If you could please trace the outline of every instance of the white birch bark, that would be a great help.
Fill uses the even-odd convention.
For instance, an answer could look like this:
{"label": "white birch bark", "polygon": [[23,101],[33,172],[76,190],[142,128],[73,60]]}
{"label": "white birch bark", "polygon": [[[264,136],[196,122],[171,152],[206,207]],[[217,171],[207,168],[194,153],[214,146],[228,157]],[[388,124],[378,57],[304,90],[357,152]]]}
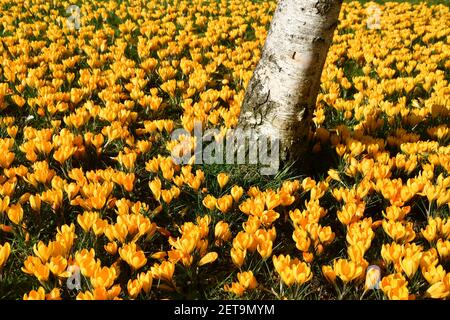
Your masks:
{"label": "white birch bark", "polygon": [[241,110],[238,127],[244,129],[253,129],[259,134],[280,138],[280,155],[282,161],[291,160],[300,160],[306,151],[308,134],[319,88],[321,75],[326,56],[338,21],[342,0],[280,0],[273,17],[260,60],[248,85]]}

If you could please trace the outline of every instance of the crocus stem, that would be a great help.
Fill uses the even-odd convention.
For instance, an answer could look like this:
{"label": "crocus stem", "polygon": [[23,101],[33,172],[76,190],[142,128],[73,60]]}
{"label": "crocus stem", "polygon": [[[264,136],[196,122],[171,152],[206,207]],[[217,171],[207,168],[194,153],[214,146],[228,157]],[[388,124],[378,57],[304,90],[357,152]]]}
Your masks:
{"label": "crocus stem", "polygon": [[345,282],[344,285],[343,289],[340,293],[339,298],[339,300],[342,300],[347,292],[346,293],[347,289],[346,291],[347,287]]}
{"label": "crocus stem", "polygon": [[367,290],[364,290],[361,296],[360,295],[360,300],[363,300],[364,295],[366,294]]}

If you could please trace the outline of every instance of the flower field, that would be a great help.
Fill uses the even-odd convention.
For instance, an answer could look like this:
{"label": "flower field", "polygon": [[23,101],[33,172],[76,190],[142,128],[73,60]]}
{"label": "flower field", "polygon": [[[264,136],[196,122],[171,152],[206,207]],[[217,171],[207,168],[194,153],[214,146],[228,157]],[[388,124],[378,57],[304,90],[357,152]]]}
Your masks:
{"label": "flower field", "polygon": [[[225,131],[236,126],[247,83],[258,61],[277,1],[236,0],[94,1],[0,0],[0,299],[410,299],[440,299],[450,297],[450,12],[446,4],[381,3],[380,28],[368,28],[367,8],[374,3],[345,2],[324,69],[310,136],[313,164],[310,176],[298,176],[290,166],[273,177],[260,175],[253,167],[234,165],[183,165],[175,163],[170,155],[179,142],[171,139],[172,131],[181,127],[192,133],[195,121]],[[72,5],[78,5],[79,15],[65,10]]]}

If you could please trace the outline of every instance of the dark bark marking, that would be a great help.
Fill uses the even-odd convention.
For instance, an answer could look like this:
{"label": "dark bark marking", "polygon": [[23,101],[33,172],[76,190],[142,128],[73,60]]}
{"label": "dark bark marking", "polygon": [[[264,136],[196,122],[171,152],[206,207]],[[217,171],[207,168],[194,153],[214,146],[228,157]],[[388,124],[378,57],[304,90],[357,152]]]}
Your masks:
{"label": "dark bark marking", "polygon": [[314,6],[317,11],[317,14],[322,15],[322,16],[328,13],[332,6],[332,1],[328,0],[318,0]]}
{"label": "dark bark marking", "polygon": [[313,39],[313,43],[320,42],[320,43],[324,43],[325,41],[326,40],[322,37],[316,37]]}
{"label": "dark bark marking", "polygon": [[274,64],[274,67],[276,67],[280,73],[282,70],[282,66],[281,68],[277,60],[278,59],[275,59],[274,55],[270,55],[268,58],[268,61]]}
{"label": "dark bark marking", "polygon": [[265,99],[263,102],[258,104],[257,107],[258,108],[265,104],[269,100],[270,92],[270,88]]}
{"label": "dark bark marking", "polygon": [[296,52],[294,52],[292,56],[292,59],[295,59]]}
{"label": "dark bark marking", "polygon": [[310,37],[299,34],[289,34],[289,36],[292,40],[293,39],[299,40],[306,41],[311,38]]}

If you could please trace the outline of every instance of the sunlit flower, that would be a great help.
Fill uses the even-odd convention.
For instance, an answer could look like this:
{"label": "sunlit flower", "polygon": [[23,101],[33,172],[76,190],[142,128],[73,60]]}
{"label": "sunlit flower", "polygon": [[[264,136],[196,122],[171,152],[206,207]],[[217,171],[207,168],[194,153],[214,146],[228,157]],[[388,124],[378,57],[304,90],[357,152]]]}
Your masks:
{"label": "sunlit flower", "polygon": [[364,274],[366,267],[359,262],[351,261],[344,259],[339,259],[334,262],[333,269],[338,277],[345,282],[349,282],[355,280],[361,279]]}
{"label": "sunlit flower", "polygon": [[228,175],[225,173],[219,173],[217,177],[218,185],[219,183],[220,188],[222,188],[227,184],[229,179],[229,175]]}
{"label": "sunlit flower", "polygon": [[0,246],[0,270],[3,268],[7,261],[11,251],[11,248],[10,243],[6,242],[5,244],[1,245]]}
{"label": "sunlit flower", "polygon": [[198,264],[198,266],[201,266],[210,263],[214,262],[218,257],[218,254],[215,252],[212,252],[208,253],[204,256],[201,259]]}

